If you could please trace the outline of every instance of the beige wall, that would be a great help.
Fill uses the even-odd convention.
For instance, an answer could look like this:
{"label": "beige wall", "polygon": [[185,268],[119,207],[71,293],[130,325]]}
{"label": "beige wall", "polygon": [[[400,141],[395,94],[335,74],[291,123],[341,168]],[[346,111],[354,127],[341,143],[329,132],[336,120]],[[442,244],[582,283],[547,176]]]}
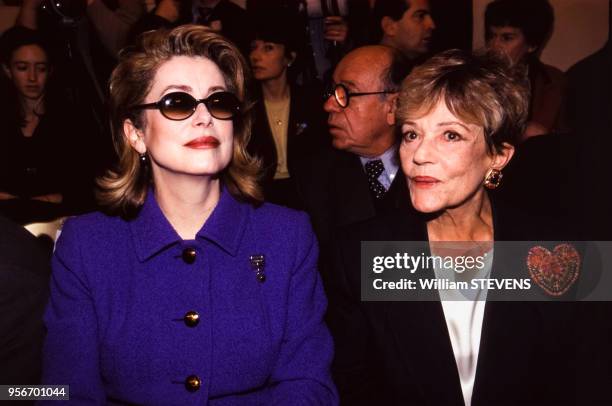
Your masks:
{"label": "beige wall", "polygon": [[[609,0],[549,0],[555,11],[555,27],[551,39],[542,54],[542,61],[564,70],[568,69],[576,62],[596,51],[604,45],[609,35]],[[475,49],[484,46],[484,9],[491,0],[473,0],[474,23],[473,44]]]}

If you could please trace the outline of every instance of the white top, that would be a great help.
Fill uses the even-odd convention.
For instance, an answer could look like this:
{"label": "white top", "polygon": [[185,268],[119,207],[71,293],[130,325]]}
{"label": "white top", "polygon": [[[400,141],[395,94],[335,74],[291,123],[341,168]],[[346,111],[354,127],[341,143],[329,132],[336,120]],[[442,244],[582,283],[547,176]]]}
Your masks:
{"label": "white top", "polygon": [[[473,299],[466,299],[460,291],[439,289],[440,298],[460,379],[465,406],[470,406],[472,397],[477,365],[487,290],[470,290],[470,294],[476,294]],[[482,270],[467,270],[462,274],[457,274],[453,271],[434,269],[436,278],[443,279],[468,281],[472,278],[488,278],[492,267],[493,251],[489,250],[486,254],[484,261],[485,265]]]}
{"label": "white top", "polygon": [[275,144],[277,156],[277,165],[273,179],[286,179],[290,177],[287,162],[288,125],[290,110],[290,96],[280,101],[269,101],[264,99],[264,103],[269,125]]}

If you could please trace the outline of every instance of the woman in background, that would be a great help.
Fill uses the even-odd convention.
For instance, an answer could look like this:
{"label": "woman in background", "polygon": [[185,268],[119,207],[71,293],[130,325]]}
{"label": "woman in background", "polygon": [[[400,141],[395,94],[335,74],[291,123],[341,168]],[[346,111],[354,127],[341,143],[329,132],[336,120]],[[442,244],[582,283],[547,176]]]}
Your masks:
{"label": "woman in background", "polygon": [[2,102],[2,127],[0,134],[0,209],[6,216],[20,223],[49,220],[65,214],[68,209],[74,209],[75,199],[82,203],[87,201],[86,178],[88,172],[85,160],[75,153],[74,145],[81,140],[83,127],[79,119],[79,114],[73,104],[59,94],[53,83],[53,62],[46,44],[37,32],[21,27],[16,27],[5,32],[1,40],[2,58],[2,69],[7,79],[7,96]]}
{"label": "woman in background", "polygon": [[304,208],[298,197],[294,178],[300,167],[300,163],[317,151],[328,144],[326,133],[326,117],[322,107],[321,94],[312,88],[306,89],[295,84],[295,70],[299,65],[295,26],[290,16],[279,12],[274,14],[263,14],[255,19],[249,58],[254,77],[258,83],[259,96],[256,104],[252,138],[248,150],[263,161],[264,172],[263,177],[264,194],[267,201],[295,208]]}
{"label": "woman in background", "polygon": [[316,267],[317,245],[306,215],[264,203],[256,181],[259,165],[245,152],[250,130],[249,116],[245,114],[247,65],[237,48],[223,37],[202,26],[184,25],[169,31],[147,31],[136,46],[123,54],[110,82],[111,118],[120,165],[101,180],[100,202],[106,213],[94,213],[67,221],[54,253],[50,300],[45,319],[48,331],[44,352],[44,383],[69,383],[71,400],[91,403],[152,404],[247,404],[337,404],[335,389],[329,374],[332,341],[323,320],[327,303]]}

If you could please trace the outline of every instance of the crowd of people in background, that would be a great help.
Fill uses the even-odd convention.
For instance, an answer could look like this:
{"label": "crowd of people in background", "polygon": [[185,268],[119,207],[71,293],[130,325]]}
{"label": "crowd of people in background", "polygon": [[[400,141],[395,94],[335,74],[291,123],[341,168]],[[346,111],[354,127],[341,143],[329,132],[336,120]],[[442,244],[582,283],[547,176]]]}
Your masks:
{"label": "crowd of people in background", "polygon": [[[336,341],[350,342],[357,330],[361,336],[382,334],[376,323],[378,309],[365,309],[361,319],[341,313],[355,300],[351,276],[338,277],[338,238],[348,240],[341,250],[383,224],[400,223],[397,212],[411,212],[420,220],[406,225],[422,231],[404,238],[452,241],[464,229],[427,218],[423,213],[456,211],[456,193],[433,208],[418,195],[427,179],[415,180],[423,163],[441,159],[444,147],[427,147],[433,120],[467,122],[465,117],[478,117],[477,126],[465,132],[480,144],[465,152],[465,162],[442,168],[458,176],[457,190],[483,197],[477,214],[468,211],[467,217],[485,217],[484,241],[496,241],[491,224],[499,222],[509,239],[521,239],[521,232],[535,229],[523,219],[539,217],[564,225],[563,235],[578,240],[612,240],[611,201],[599,192],[606,183],[612,127],[610,116],[611,44],[564,72],[539,60],[555,25],[554,10],[548,0],[493,0],[484,11],[485,50],[471,50],[469,26],[448,27],[450,5],[440,0],[247,0],[244,8],[228,0],[159,0],[156,4],[139,0],[22,0],[16,23],[0,36],[0,123],[0,215],[20,225],[51,221],[101,209],[134,217],[139,205],[151,208],[147,182],[163,181],[154,150],[139,144],[141,127],[132,112],[134,106],[120,105],[122,117],[115,117],[122,95],[108,85],[128,87],[115,69],[118,63],[130,75],[129,56],[147,49],[146,35],[161,44],[163,36],[152,36],[151,30],[167,33],[181,26],[203,26],[227,39],[237,65],[246,67],[244,73],[229,72],[220,55],[203,52],[227,78],[239,82],[242,125],[251,128],[250,137],[239,140],[245,166],[258,167],[257,184],[263,192],[263,201],[254,190],[246,201],[268,202],[307,212],[320,249],[318,265],[331,307],[327,322]],[[37,271],[27,282],[38,295],[27,303],[33,314],[28,324],[14,319],[5,329],[28,331],[23,346],[1,356],[11,371],[0,365],[0,383],[39,383],[40,379],[42,297],[46,297],[47,264],[27,258],[28,267]],[[402,365],[373,365],[357,357],[367,344],[343,348],[333,371],[341,398],[355,404],[376,400],[376,385],[360,387],[355,371],[369,375]],[[233,120],[236,113],[226,113],[232,99],[211,100],[210,96],[153,99],[150,86],[137,104],[145,110],[157,108],[168,120],[181,120],[162,108],[163,103],[188,103],[197,114],[200,102],[211,112],[210,120]],[[471,401],[488,396],[481,387],[474,389],[476,365],[464,360],[453,399],[429,393],[441,402]],[[246,195],[223,164],[211,176],[226,175],[210,194],[229,208]],[[464,86],[466,95],[487,81],[509,97],[476,107],[476,97],[466,105],[454,86]],[[0,238],[0,254],[11,264],[25,261],[28,254],[7,247],[37,245],[16,228],[14,242]],[[63,312],[73,305],[58,298],[59,305],[47,318],[54,328],[51,345],[59,355],[65,338],[57,329]],[[316,395],[331,400],[336,396],[330,380],[325,380]],[[510,207],[510,221],[493,218],[491,207]],[[329,345],[326,329],[315,324],[311,325],[324,345]],[[502,61],[508,74],[494,80],[487,74],[502,71],[492,60]],[[402,399],[400,385],[391,387],[389,404]],[[49,376],[69,379],[54,360]],[[117,133],[139,135],[127,145],[117,138]],[[486,121],[496,116],[519,117],[513,122],[501,120],[492,124]],[[139,194],[120,196],[127,186],[140,189]],[[439,95],[425,81],[443,83]],[[113,227],[100,218],[87,226]],[[73,244],[85,238],[74,233],[66,237]],[[417,95],[430,104],[420,113]],[[543,390],[532,395],[544,402],[549,392]],[[51,248],[40,249],[40,258],[49,258]],[[487,137],[512,132],[512,140],[501,135],[489,142]],[[123,173],[123,179],[109,180],[109,173]],[[261,217],[261,222],[274,222],[274,213]],[[555,401],[572,403],[560,391]],[[187,227],[186,235],[194,238],[198,230]],[[448,137],[464,137],[456,127]],[[201,385],[198,376],[184,385]],[[220,394],[239,389],[216,387]],[[70,246],[64,246],[59,255],[69,255]],[[1,272],[12,272],[20,266],[9,266]],[[381,232],[376,238],[398,237]],[[60,257],[54,266],[67,266]],[[400,359],[396,353],[380,356]],[[522,391],[504,395],[521,397]],[[107,191],[116,193],[111,203]],[[76,345],[81,336],[70,336]],[[500,305],[500,313],[512,311]]]}
{"label": "crowd of people in background", "polygon": [[[3,131],[2,142],[11,142],[3,151],[9,158],[2,164],[12,168],[25,165],[21,172],[29,170],[27,177],[32,177],[33,163],[21,158],[24,149],[43,148],[47,153],[37,159],[56,162],[55,167],[39,168],[37,177],[45,176],[45,189],[62,182],[72,190],[68,212],[76,213],[93,209],[92,191],[93,179],[114,163],[115,158],[106,116],[108,78],[121,49],[130,46],[140,33],[153,29],[174,27],[186,23],[203,24],[224,35],[236,44],[252,66],[255,125],[249,151],[263,159],[266,190],[270,200],[303,209],[305,196],[299,197],[295,184],[300,161],[306,161],[313,153],[330,147],[331,139],[325,129],[326,114],[322,110],[324,88],[332,82],[333,69],[347,52],[364,45],[381,44],[397,49],[407,61],[419,64],[429,56],[448,47],[470,48],[470,43],[459,44],[448,33],[437,20],[445,21],[449,6],[441,2],[424,0],[356,1],[302,1],[282,0],[268,1],[248,0],[244,9],[228,0],[200,0],[193,3],[164,0],[154,5],[137,0],[70,2],[47,2],[40,0],[27,0],[22,3],[15,26],[4,35],[2,41],[3,85],[10,97],[4,101],[10,106],[2,111],[14,129]],[[571,127],[568,115],[567,80],[559,69],[540,62],[539,57],[553,29],[554,21],[553,9],[547,1],[495,1],[487,7],[484,15],[486,47],[507,56],[518,69],[524,69],[530,81],[530,118],[522,140],[541,135],[564,134],[580,129],[576,123]],[[35,42],[48,72],[24,80],[24,89],[39,86],[38,95],[21,95],[12,60],[20,42]],[[27,190],[32,183],[13,171],[2,171],[2,201],[16,195],[35,197],[46,191]],[[39,220],[42,216],[23,202],[12,202],[1,212],[23,224]],[[76,134],[92,151],[77,158],[72,152],[65,158],[60,154],[68,148],[61,146]],[[52,173],[71,161],[79,161],[78,180]],[[64,126],[61,137],[48,147],[42,147],[44,133],[58,133],[48,127],[60,124]],[[72,114],[73,120],[65,120],[57,109]],[[35,133],[39,120],[43,124]],[[14,103],[19,92],[20,102]]]}

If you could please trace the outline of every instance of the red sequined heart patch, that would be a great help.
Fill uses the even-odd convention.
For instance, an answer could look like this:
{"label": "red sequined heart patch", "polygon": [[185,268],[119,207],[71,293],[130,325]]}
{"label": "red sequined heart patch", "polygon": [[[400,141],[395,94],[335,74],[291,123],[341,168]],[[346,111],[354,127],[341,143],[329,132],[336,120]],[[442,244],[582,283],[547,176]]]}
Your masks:
{"label": "red sequined heart patch", "polygon": [[546,248],[539,246],[532,247],[529,251],[527,258],[527,266],[531,277],[537,285],[549,295],[557,297],[566,293],[578,278],[580,269],[580,256],[576,249],[570,244],[560,244],[555,247],[552,253]]}

